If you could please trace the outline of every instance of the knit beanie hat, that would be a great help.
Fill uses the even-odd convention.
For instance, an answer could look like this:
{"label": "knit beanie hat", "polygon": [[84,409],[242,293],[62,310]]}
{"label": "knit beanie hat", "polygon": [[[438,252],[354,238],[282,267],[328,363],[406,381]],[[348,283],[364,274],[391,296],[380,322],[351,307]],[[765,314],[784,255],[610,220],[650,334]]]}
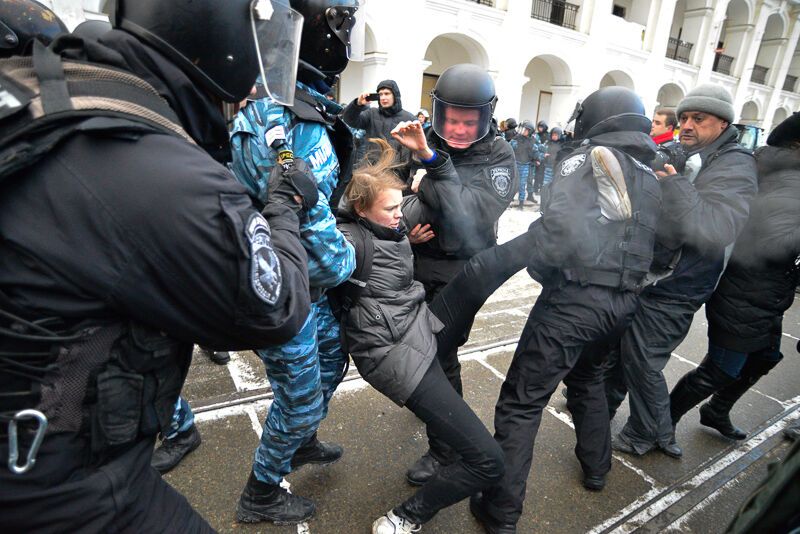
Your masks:
{"label": "knit beanie hat", "polygon": [[700,85],[689,91],[677,106],[676,113],[679,117],[683,112],[688,111],[704,112],[712,114],[729,123],[733,123],[735,112],[733,106],[733,99],[731,93],[724,87],[718,84],[706,83]]}

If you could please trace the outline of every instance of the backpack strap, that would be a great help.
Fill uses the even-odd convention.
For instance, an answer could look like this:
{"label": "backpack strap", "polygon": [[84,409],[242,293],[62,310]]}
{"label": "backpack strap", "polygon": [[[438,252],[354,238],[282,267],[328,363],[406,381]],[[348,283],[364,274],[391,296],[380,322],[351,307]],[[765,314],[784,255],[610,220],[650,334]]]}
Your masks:
{"label": "backpack strap", "polygon": [[338,288],[338,300],[342,315],[342,321],[358,301],[368,285],[368,281],[372,271],[375,245],[369,233],[359,222],[341,224],[342,229],[348,231],[353,238],[356,258],[356,267],[350,278]]}
{"label": "backpack strap", "polygon": [[150,84],[128,72],[106,66],[63,59],[61,51],[80,49],[84,42],[71,36],[63,36],[47,47],[36,41],[31,57],[16,57],[0,60],[0,182],[31,165],[77,131],[90,132],[154,132],[178,136],[193,145],[194,141],[181,127],[179,118],[168,104]]}

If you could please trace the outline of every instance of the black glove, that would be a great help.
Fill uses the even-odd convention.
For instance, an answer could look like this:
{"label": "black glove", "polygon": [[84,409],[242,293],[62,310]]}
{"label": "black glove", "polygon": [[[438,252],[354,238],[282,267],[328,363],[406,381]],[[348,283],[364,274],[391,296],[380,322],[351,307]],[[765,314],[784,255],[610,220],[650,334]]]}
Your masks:
{"label": "black glove", "polygon": [[[316,205],[319,199],[319,194],[315,177],[305,161],[299,158],[295,158],[290,165],[285,166],[280,164],[274,166],[269,176],[267,202],[275,202],[283,204],[297,212],[306,212]],[[301,198],[301,203],[296,200],[296,196]]]}

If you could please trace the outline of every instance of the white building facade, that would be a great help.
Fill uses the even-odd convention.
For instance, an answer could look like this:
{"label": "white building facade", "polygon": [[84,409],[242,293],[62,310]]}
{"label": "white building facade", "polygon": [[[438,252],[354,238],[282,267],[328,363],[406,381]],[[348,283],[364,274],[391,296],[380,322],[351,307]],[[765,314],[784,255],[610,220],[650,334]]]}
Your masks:
{"label": "white building facade", "polygon": [[[722,83],[733,95],[737,121],[769,129],[800,108],[800,49],[800,0],[540,0],[369,0],[367,7],[367,54],[364,62],[352,62],[341,76],[339,98],[346,101],[365,91],[373,91],[379,81],[389,78],[398,81],[405,109],[414,112],[421,106],[429,107],[429,93],[439,74],[452,64],[467,62],[484,67],[495,80],[498,96],[496,117],[547,121],[552,125],[564,125],[576,102],[598,88],[611,85],[627,86],[641,96],[649,112],[659,107],[674,108],[687,91],[702,82]],[[103,11],[105,0],[45,0],[73,28],[86,9],[89,17]]]}

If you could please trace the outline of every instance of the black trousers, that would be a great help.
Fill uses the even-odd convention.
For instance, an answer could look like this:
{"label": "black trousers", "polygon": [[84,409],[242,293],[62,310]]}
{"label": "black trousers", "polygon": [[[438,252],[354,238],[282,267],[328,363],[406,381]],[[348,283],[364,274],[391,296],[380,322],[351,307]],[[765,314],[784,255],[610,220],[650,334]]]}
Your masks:
{"label": "black trousers", "polygon": [[421,381],[406,403],[407,407],[425,423],[429,438],[433,436],[438,450],[446,450],[450,460],[413,496],[396,509],[397,513],[415,523],[426,523],[440,510],[492,485],[503,475],[503,454],[500,447],[483,424],[469,407],[442,368],[442,362],[450,363],[450,355],[458,348],[472,324],[473,318],[488,297],[511,276],[525,266],[530,249],[529,236],[524,234],[507,243],[484,251],[467,261],[455,276],[438,293],[430,304],[430,309],[445,325],[437,335],[437,356]]}
{"label": "black trousers", "polygon": [[[423,282],[431,311],[446,325],[437,335],[438,350],[437,357],[446,377],[459,396],[463,396],[461,377],[461,367],[458,357],[458,348],[467,342],[475,315],[495,290],[516,273],[527,266],[533,244],[527,232],[505,243],[480,252],[468,260],[440,260],[421,256],[415,263],[415,272],[421,268],[425,270],[418,276]],[[435,428],[428,426],[427,431],[430,452],[435,459],[444,465],[457,461],[458,455],[437,432]]]}
{"label": "black trousers", "polygon": [[420,383],[406,403],[407,407],[426,424],[427,428],[436,432],[459,457],[457,461],[439,469],[431,479],[410,498],[395,509],[397,514],[415,523],[421,524],[431,520],[438,511],[490,486],[500,480],[504,472],[503,452],[488,430],[463,399],[452,387],[437,360],[434,360]]}
{"label": "black trousers", "polygon": [[530,314],[500,393],[495,412],[495,437],[505,453],[506,473],[501,482],[484,493],[487,511],[499,523],[516,523],[521,515],[531,463],[534,443],[544,409],[560,381],[564,380],[569,389],[568,407],[572,413],[577,437],[576,454],[586,475],[603,475],[610,469],[611,455],[608,411],[602,379],[602,363],[610,346],[616,343],[635,310],[636,298],[635,294],[597,286],[584,286],[570,283],[561,287],[545,289]]}
{"label": "black trousers", "polygon": [[640,453],[644,453],[656,445],[667,446],[674,436],[670,412],[669,390],[663,372],[673,352],[682,342],[688,334],[694,315],[701,305],[689,301],[677,300],[646,292],[640,296],[637,310],[630,325],[609,357],[604,371],[607,400],[610,412],[614,414],[627,394],[629,398],[630,416],[620,434]]}
{"label": "black trousers", "polygon": [[[67,532],[93,533],[122,532],[128,533],[160,532],[211,533],[215,532],[182,495],[165,482],[150,465],[155,437],[141,440],[125,452],[98,468],[81,468],[81,458],[85,457],[85,442],[67,435],[52,435],[45,438],[35,466],[30,472],[23,475],[13,475],[4,464],[0,468],[0,520],[4,532],[62,533]],[[7,458],[7,448],[4,443],[0,450],[3,458]]]}

